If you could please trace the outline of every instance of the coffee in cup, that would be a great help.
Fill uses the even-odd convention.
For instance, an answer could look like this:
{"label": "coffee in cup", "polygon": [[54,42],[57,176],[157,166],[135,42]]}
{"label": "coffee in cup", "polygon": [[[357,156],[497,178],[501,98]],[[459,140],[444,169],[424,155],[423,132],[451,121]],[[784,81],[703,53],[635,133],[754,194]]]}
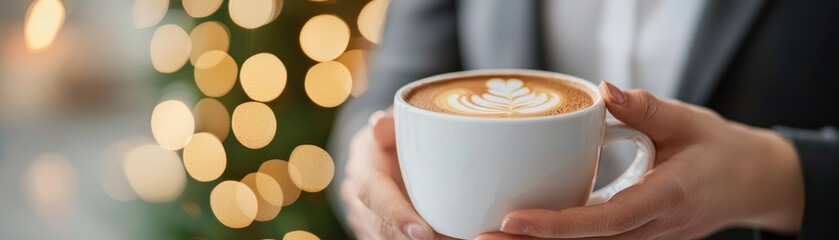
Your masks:
{"label": "coffee in cup", "polygon": [[538,117],[556,115],[579,111],[592,105],[593,101],[591,96],[583,90],[583,86],[575,82],[531,76],[515,75],[500,75],[451,79],[421,85],[414,88],[405,95],[408,103],[416,107],[431,111],[459,115],[478,117],[509,118]]}

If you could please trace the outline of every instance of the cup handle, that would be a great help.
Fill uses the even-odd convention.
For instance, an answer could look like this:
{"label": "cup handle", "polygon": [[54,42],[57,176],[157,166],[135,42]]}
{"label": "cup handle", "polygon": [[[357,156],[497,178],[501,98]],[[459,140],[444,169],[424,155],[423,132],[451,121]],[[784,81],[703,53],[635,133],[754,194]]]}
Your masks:
{"label": "cup handle", "polygon": [[618,140],[630,140],[635,142],[637,146],[637,152],[634,160],[627,170],[611,183],[593,192],[585,205],[592,205],[602,203],[607,201],[618,192],[636,183],[652,168],[655,158],[655,148],[654,144],[649,137],[637,130],[629,127],[617,120],[609,119],[606,123],[605,136],[601,148],[606,146],[610,142]]}

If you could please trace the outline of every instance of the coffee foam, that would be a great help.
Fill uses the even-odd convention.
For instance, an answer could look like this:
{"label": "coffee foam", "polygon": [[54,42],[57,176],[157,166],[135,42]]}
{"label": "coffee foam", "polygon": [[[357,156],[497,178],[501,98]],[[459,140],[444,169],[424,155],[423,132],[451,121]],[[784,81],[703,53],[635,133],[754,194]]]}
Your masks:
{"label": "coffee foam", "polygon": [[569,113],[583,109],[593,104],[592,97],[573,82],[524,76],[489,76],[446,80],[420,85],[407,93],[406,98],[409,104],[427,110],[458,115],[501,118],[530,117],[546,116]]}

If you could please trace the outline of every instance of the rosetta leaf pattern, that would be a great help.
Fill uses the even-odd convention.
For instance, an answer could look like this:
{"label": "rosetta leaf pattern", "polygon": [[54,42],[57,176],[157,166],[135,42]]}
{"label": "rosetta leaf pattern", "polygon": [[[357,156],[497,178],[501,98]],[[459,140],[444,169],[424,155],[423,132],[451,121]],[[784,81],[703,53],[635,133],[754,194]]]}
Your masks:
{"label": "rosetta leaf pattern", "polygon": [[544,111],[556,106],[560,103],[560,98],[558,94],[551,92],[536,92],[525,86],[523,81],[519,79],[508,79],[495,78],[487,80],[486,85],[487,89],[485,93],[468,95],[461,91],[453,92],[447,97],[447,102],[452,108],[465,113],[476,114],[512,114],[517,113],[526,114]]}

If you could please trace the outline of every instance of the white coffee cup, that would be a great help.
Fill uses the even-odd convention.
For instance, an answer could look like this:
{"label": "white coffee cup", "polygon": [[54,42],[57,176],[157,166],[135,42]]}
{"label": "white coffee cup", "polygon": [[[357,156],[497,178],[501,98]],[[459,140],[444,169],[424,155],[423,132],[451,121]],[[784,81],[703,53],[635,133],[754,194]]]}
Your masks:
{"label": "white coffee cup", "polygon": [[[435,231],[451,237],[471,239],[482,233],[498,231],[505,215],[513,210],[534,208],[559,210],[570,207],[602,203],[619,191],[637,182],[653,166],[655,146],[646,135],[617,121],[606,121],[606,108],[597,86],[583,79],[563,74],[533,70],[499,69],[456,72],[429,77],[404,86],[396,93],[394,107],[397,148],[400,168],[408,194],[415,209]],[[454,115],[421,109],[411,105],[405,99],[406,92],[415,87],[432,82],[469,77],[494,76],[499,75],[518,75],[549,78],[578,83],[594,100],[593,105],[576,112],[541,117],[519,118],[488,118]],[[617,180],[592,193],[593,185],[602,147],[614,140],[632,140],[639,146],[634,162]]]}

